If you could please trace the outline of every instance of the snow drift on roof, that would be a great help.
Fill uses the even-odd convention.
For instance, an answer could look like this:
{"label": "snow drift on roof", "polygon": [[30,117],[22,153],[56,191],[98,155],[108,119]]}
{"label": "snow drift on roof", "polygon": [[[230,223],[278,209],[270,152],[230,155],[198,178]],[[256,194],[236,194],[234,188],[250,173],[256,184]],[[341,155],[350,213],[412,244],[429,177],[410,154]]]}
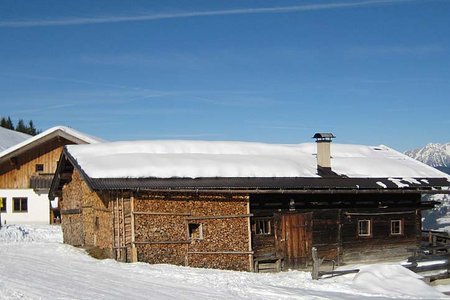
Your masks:
{"label": "snow drift on roof", "polygon": [[[87,175],[92,178],[174,178],[231,177],[317,177],[316,154],[316,143],[293,144],[289,145],[242,142],[200,141],[174,141],[134,141],[105,143],[86,145],[71,145],[67,146],[68,151]],[[333,171],[339,174],[360,178],[398,177],[419,178],[443,178],[447,175],[385,146],[373,147],[369,146],[337,144],[333,143],[331,147],[332,157],[331,161]]]}
{"label": "snow drift on roof", "polygon": [[6,149],[22,142],[32,137],[33,136],[20,132],[19,132],[1,127],[0,128],[0,151],[4,151]]}

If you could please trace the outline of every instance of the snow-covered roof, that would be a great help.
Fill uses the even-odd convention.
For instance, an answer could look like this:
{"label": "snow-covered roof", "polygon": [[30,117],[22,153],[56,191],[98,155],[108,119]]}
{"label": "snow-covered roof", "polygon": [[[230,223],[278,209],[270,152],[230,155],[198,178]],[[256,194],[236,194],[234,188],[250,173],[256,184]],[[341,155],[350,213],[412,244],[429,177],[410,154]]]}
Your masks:
{"label": "snow-covered roof", "polygon": [[0,151],[3,151],[32,137],[32,136],[21,132],[19,132],[1,127],[0,128]]}
{"label": "snow-covered roof", "polygon": [[[290,144],[272,144],[245,142],[204,141],[189,141],[173,140],[171,141],[128,141],[105,143],[67,146],[67,151],[86,175],[91,178],[179,178],[246,177],[288,177],[317,178],[316,150],[316,143]],[[331,143],[331,157],[332,170],[339,175],[345,175],[351,178],[412,178],[442,178],[448,178],[448,175],[409,157],[386,146],[368,146]]]}
{"label": "snow-covered roof", "polygon": [[33,136],[0,152],[0,159],[1,159],[14,153],[25,151],[31,147],[46,141],[51,138],[56,136],[60,136],[75,142],[88,143],[95,143],[104,142],[104,140],[85,134],[71,128],[63,126],[57,126],[49,129],[35,136]]}

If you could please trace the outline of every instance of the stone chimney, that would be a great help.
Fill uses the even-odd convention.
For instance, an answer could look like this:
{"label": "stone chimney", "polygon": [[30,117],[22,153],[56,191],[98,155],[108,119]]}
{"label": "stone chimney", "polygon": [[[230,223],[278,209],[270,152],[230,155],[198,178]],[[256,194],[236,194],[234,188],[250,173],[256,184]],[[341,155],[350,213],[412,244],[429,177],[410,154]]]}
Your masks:
{"label": "stone chimney", "polygon": [[318,175],[324,176],[329,175],[335,175],[331,168],[331,140],[336,137],[331,133],[317,133],[312,137],[316,139],[317,147],[317,165]]}

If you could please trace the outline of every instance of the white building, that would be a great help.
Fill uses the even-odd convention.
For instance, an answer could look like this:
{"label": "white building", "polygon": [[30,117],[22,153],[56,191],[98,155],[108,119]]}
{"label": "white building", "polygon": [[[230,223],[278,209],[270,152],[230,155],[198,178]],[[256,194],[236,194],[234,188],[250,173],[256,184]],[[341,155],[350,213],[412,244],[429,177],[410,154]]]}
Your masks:
{"label": "white building", "polygon": [[68,127],[58,126],[49,129],[35,136],[26,139],[19,143],[9,142],[5,139],[2,144],[14,144],[0,153],[0,202],[2,207],[0,216],[2,224],[39,223],[52,223],[57,215],[57,201],[50,202],[48,198],[48,191],[60,156],[64,146],[70,144],[75,144],[98,143],[102,140],[77,131]]}

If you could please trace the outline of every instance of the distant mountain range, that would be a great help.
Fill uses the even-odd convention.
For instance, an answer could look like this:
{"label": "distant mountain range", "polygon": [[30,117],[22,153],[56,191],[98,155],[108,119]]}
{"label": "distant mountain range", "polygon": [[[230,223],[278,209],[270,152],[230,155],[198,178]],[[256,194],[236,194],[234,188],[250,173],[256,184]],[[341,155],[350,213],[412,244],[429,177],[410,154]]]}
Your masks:
{"label": "distant mountain range", "polygon": [[425,147],[404,152],[405,154],[413,158],[438,169],[449,174],[450,174],[450,143],[443,144],[433,143],[429,143]]}
{"label": "distant mountain range", "polygon": [[[432,209],[423,211],[422,213],[423,223],[423,229],[442,230],[450,232],[450,194],[437,194],[435,195],[425,195],[423,200],[428,201],[436,201],[440,203]],[[405,154],[413,158],[436,168],[450,175],[450,143],[443,144],[431,143],[422,148],[409,151],[406,151]]]}

